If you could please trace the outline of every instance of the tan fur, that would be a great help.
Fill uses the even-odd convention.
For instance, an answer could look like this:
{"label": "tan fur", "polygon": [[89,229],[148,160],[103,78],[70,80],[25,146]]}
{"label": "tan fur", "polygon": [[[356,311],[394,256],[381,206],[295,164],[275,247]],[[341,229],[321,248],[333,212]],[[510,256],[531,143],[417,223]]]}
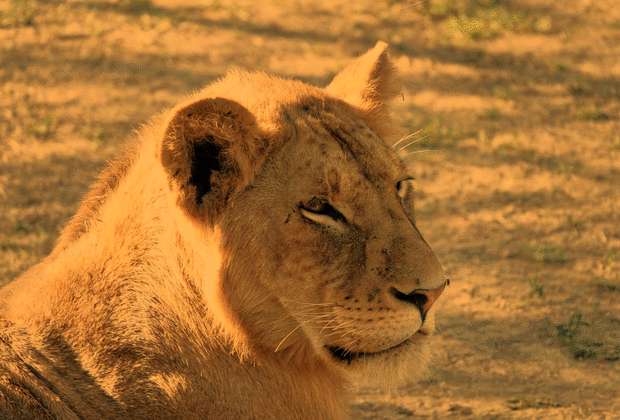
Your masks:
{"label": "tan fur", "polygon": [[394,387],[412,379],[427,365],[434,313],[431,306],[446,284],[440,265],[414,226],[412,200],[406,168],[384,141],[390,127],[386,102],[398,92],[385,44],[380,43],[341,72],[325,90],[261,74],[236,70],[151,123],[121,158],[104,170],[49,257],[0,291],[0,419],[347,419],[348,395],[355,381]]}

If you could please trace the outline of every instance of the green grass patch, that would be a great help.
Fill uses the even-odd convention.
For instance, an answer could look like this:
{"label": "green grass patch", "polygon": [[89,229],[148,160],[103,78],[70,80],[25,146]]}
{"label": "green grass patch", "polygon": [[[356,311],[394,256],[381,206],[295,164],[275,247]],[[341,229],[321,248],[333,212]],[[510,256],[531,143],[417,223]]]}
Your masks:
{"label": "green grass patch", "polygon": [[531,297],[537,296],[543,299],[546,295],[545,290],[544,292],[544,287],[539,284],[539,281],[538,276],[533,276],[535,277],[527,278],[526,281],[529,284],[531,289],[528,294],[528,298],[533,298]]}
{"label": "green grass patch", "polygon": [[565,255],[564,250],[546,243],[542,243],[542,244],[538,246],[532,247],[528,249],[529,253],[534,260],[538,262],[549,263],[564,263],[568,261],[568,259]]}
{"label": "green grass patch", "polygon": [[584,224],[582,220],[574,219],[570,214],[567,218],[568,224],[580,234],[584,229]]}
{"label": "green grass patch", "polygon": [[564,62],[560,60],[551,60],[548,62],[548,66],[553,69],[560,71],[563,71],[567,69],[568,67],[568,65]]}
{"label": "green grass patch", "polygon": [[582,110],[577,112],[576,116],[578,119],[591,121],[608,120],[609,116],[606,111],[599,109],[594,110]]}
{"label": "green grass patch", "polygon": [[486,109],[483,115],[483,117],[487,119],[494,120],[500,119],[502,117],[502,113],[500,109],[496,107]]}
{"label": "green grass patch", "polygon": [[[620,253],[614,249],[609,249],[604,259],[605,271],[610,270],[612,273],[617,267],[617,261],[620,257]],[[605,277],[600,277],[598,281],[594,284],[598,289],[600,291],[616,291],[620,292],[620,283],[616,282],[612,282]]]}
{"label": "green grass patch", "polygon": [[44,138],[50,137],[54,131],[54,127],[55,117],[54,113],[51,112],[46,114],[44,118],[40,121],[36,122],[32,124],[28,127],[29,132],[34,133],[37,137]]}
{"label": "green grass patch", "polygon": [[448,32],[462,34],[469,38],[476,40],[481,39],[488,39],[496,37],[506,31],[513,32],[546,32],[550,29],[550,21],[543,20],[548,23],[539,23],[536,18],[529,17],[522,13],[514,13],[508,12],[504,7],[496,7],[486,10],[479,10],[471,16],[462,15],[449,18],[447,24]]}
{"label": "green grass patch", "polygon": [[506,100],[512,99],[514,96],[514,92],[505,87],[500,85],[497,85],[493,87],[493,91],[492,92],[494,97],[499,99]]}
{"label": "green grass patch", "polygon": [[5,250],[14,249],[16,248],[16,244],[9,238],[7,238],[0,242],[0,249]]}
{"label": "green grass patch", "polygon": [[615,292],[620,292],[620,283],[615,283],[608,280],[604,278],[601,279],[595,283],[595,285],[599,291],[606,292],[610,291]]}
{"label": "green grass patch", "polygon": [[105,27],[101,26],[102,25],[97,25],[97,26],[93,28],[93,34],[94,36],[99,38],[103,37],[104,34],[105,36],[106,31]]}
{"label": "green grass patch", "polygon": [[500,35],[505,32],[527,32],[546,33],[552,29],[552,23],[550,17],[528,12],[512,10],[504,6],[502,1],[496,0],[431,0],[423,10],[434,19],[446,20],[447,34],[449,38],[456,35],[464,36],[471,39],[489,39]]}
{"label": "green grass patch", "polygon": [[567,175],[573,175],[579,173],[582,167],[582,165],[578,162],[569,162],[558,159],[553,158],[546,161],[548,168],[552,171],[556,173]]}
{"label": "green grass patch", "polygon": [[32,24],[34,18],[38,11],[37,3],[33,0],[11,0],[8,10],[4,11],[0,11],[0,28],[7,27],[24,26]]}
{"label": "green grass patch", "polygon": [[615,266],[615,262],[617,261],[620,256],[616,250],[614,249],[609,249],[607,253],[606,259],[606,263],[608,267],[612,268]]}
{"label": "green grass patch", "polygon": [[13,226],[13,230],[17,231],[28,232],[31,230],[30,226],[25,222],[21,221],[17,221]]}
{"label": "green grass patch", "polygon": [[83,136],[88,140],[97,143],[103,143],[108,139],[109,135],[109,131],[104,127],[97,127],[87,132],[83,132]]}
{"label": "green grass patch", "polygon": [[435,1],[429,2],[425,9],[426,13],[435,19],[442,19],[447,17],[452,14],[458,13],[455,7],[456,3],[457,2],[445,0],[443,1]]}
{"label": "green grass patch", "polygon": [[40,245],[44,245],[50,242],[50,236],[45,230],[41,229],[39,229],[37,237],[37,244]]}
{"label": "green grass patch", "polygon": [[576,96],[580,96],[587,97],[592,96],[595,92],[595,91],[591,83],[585,80],[572,80],[567,82],[568,88],[571,93]]}
{"label": "green grass patch", "polygon": [[[581,337],[583,330],[589,328],[592,324],[583,320],[583,315],[579,312],[572,312],[567,322],[556,326],[557,336],[561,340],[561,344],[568,347],[575,359],[600,359],[612,361],[620,360],[620,345],[605,345],[605,343],[600,342]],[[608,322],[612,324],[616,323],[620,326],[620,320],[612,319]]]}

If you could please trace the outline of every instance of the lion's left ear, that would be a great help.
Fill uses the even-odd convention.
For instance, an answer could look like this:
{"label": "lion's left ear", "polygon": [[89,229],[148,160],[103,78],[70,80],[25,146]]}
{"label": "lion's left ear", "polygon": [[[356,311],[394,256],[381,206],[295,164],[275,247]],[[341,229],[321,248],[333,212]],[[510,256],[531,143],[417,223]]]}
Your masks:
{"label": "lion's left ear", "polygon": [[345,101],[361,110],[370,126],[383,138],[390,133],[391,129],[389,108],[386,103],[397,95],[401,91],[396,76],[396,69],[389,59],[387,44],[380,41],[371,49],[344,68],[325,89],[329,94]]}

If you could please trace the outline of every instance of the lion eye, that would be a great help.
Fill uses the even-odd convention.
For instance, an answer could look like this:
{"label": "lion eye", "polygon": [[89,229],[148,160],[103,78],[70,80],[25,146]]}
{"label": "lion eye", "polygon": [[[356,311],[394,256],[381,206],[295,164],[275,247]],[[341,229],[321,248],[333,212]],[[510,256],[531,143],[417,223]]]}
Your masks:
{"label": "lion eye", "polygon": [[326,216],[336,221],[345,221],[344,216],[330,204],[319,198],[315,197],[310,200],[301,206],[302,213],[305,217],[318,222],[322,221],[319,219]]}
{"label": "lion eye", "polygon": [[399,181],[396,183],[397,193],[401,199],[406,197],[409,193],[412,188],[413,188],[412,181],[414,181],[414,178],[406,178],[406,179]]}

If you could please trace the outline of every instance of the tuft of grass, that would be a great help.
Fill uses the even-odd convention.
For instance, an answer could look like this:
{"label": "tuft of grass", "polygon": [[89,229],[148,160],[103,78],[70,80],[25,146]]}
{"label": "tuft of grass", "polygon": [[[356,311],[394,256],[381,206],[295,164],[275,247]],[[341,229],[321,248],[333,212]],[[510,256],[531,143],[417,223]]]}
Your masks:
{"label": "tuft of grass", "polygon": [[553,246],[547,243],[542,243],[541,245],[534,247],[530,248],[529,252],[533,259],[538,262],[549,263],[564,263],[568,261],[567,257],[566,257],[564,252],[561,248]]}
{"label": "tuft of grass", "polygon": [[611,268],[614,268],[616,260],[620,257],[619,256],[614,249],[609,249],[607,254],[606,261],[607,266]]}
{"label": "tuft of grass", "polygon": [[50,242],[50,236],[45,230],[41,229],[39,229],[37,237],[37,244],[40,245],[44,245]]}
{"label": "tuft of grass", "polygon": [[544,289],[544,287],[539,284],[538,281],[538,276],[533,276],[535,277],[527,278],[526,280],[529,285],[530,285],[531,289],[528,294],[528,297],[531,298],[536,295],[540,297],[540,298],[544,298],[546,295]]}
{"label": "tuft of grass", "polygon": [[579,235],[584,229],[584,225],[582,220],[578,220],[573,218],[570,214],[567,218],[567,220],[570,226],[576,230]]}
{"label": "tuft of grass", "polygon": [[614,283],[604,278],[602,278],[594,284],[601,291],[613,291],[620,292],[620,283]]}
{"label": "tuft of grass", "polygon": [[453,14],[457,14],[458,12],[455,1],[445,0],[440,1],[430,1],[426,8],[426,13],[435,19],[443,19]]}
{"label": "tuft of grass", "polygon": [[108,138],[109,134],[108,130],[104,127],[97,127],[87,132],[83,132],[83,136],[88,140],[93,142],[100,143],[104,142]]}
{"label": "tuft of grass", "polygon": [[483,115],[486,119],[496,120],[502,117],[502,114],[500,109],[496,107],[486,109]]}
{"label": "tuft of grass", "polygon": [[97,26],[93,28],[93,34],[94,36],[99,38],[103,37],[104,34],[105,36],[106,30],[103,26],[99,25],[97,25]]}
{"label": "tuft of grass", "polygon": [[50,112],[46,114],[44,118],[39,122],[29,125],[29,131],[39,137],[45,138],[50,137],[53,133],[53,127],[55,119],[55,114]]}
{"label": "tuft of grass", "polygon": [[440,19],[444,18],[453,13],[451,2],[447,1],[435,1],[429,3],[426,8],[425,12],[430,16],[435,19]]}
{"label": "tuft of grass", "polygon": [[562,174],[567,176],[576,174],[582,169],[581,163],[577,162],[569,162],[558,159],[551,159],[546,162],[549,169],[550,170],[557,173]]}
{"label": "tuft of grass", "polygon": [[432,2],[428,8],[428,14],[435,18],[447,18],[448,35],[460,35],[474,40],[495,38],[505,32],[532,32],[545,33],[550,31],[552,27],[551,19],[547,16],[541,16],[518,11],[510,11],[495,0],[487,0],[451,1],[445,0],[438,2]]}
{"label": "tuft of grass", "polygon": [[514,96],[514,92],[505,87],[500,85],[497,85],[493,87],[493,96],[496,98],[504,100],[508,100],[513,98]]}
{"label": "tuft of grass", "polygon": [[18,231],[28,232],[31,230],[30,226],[26,223],[22,221],[17,221],[13,226],[13,230]]}
{"label": "tuft of grass", "polygon": [[579,119],[591,121],[607,120],[609,117],[606,111],[599,109],[594,110],[582,110],[576,113],[576,117]]}
{"label": "tuft of grass", "polygon": [[581,96],[588,97],[594,95],[595,91],[591,83],[585,80],[572,80],[568,82],[568,88],[571,93],[576,96]]}
{"label": "tuft of grass", "polygon": [[32,24],[34,18],[38,11],[36,1],[32,0],[11,0],[9,10],[0,13],[0,28],[20,26],[24,26]]}
{"label": "tuft of grass", "polygon": [[559,71],[563,71],[567,69],[568,65],[564,62],[560,60],[551,60],[548,62],[548,66],[553,69],[555,69]]}
{"label": "tuft of grass", "polygon": [[576,338],[578,331],[584,327],[589,327],[590,323],[584,321],[581,312],[572,312],[569,316],[569,321],[565,324],[561,324],[554,327],[557,329],[557,335],[561,340],[562,344],[569,347],[574,358],[596,358],[596,351],[592,348],[602,346],[602,343],[589,343],[578,341]]}
{"label": "tuft of grass", "polygon": [[518,11],[512,11],[503,6],[501,0],[430,0],[424,8],[424,12],[434,19],[447,21],[448,38],[457,34],[472,39],[485,39],[495,37],[506,31],[520,31],[545,33],[551,31],[552,23],[550,17]]}
{"label": "tuft of grass", "polygon": [[16,248],[16,244],[9,238],[8,238],[0,242],[0,249],[5,250],[14,249]]}
{"label": "tuft of grass", "polygon": [[577,333],[581,327],[586,326],[590,326],[590,324],[582,320],[583,316],[580,312],[573,312],[569,314],[569,319],[568,323],[555,326],[558,332],[558,337],[565,338],[569,340],[574,340]]}
{"label": "tuft of grass", "polygon": [[[583,358],[584,359],[602,359],[611,361],[620,360],[620,345],[617,345],[612,348],[602,343],[584,339],[578,339],[578,335],[583,329],[591,326],[591,324],[583,319],[583,315],[580,312],[576,311],[569,314],[569,318],[567,323],[555,326],[557,333],[557,337],[560,338],[562,345],[568,346],[575,359]],[[610,324],[616,322],[620,325],[620,320],[615,319],[611,319]]]}

